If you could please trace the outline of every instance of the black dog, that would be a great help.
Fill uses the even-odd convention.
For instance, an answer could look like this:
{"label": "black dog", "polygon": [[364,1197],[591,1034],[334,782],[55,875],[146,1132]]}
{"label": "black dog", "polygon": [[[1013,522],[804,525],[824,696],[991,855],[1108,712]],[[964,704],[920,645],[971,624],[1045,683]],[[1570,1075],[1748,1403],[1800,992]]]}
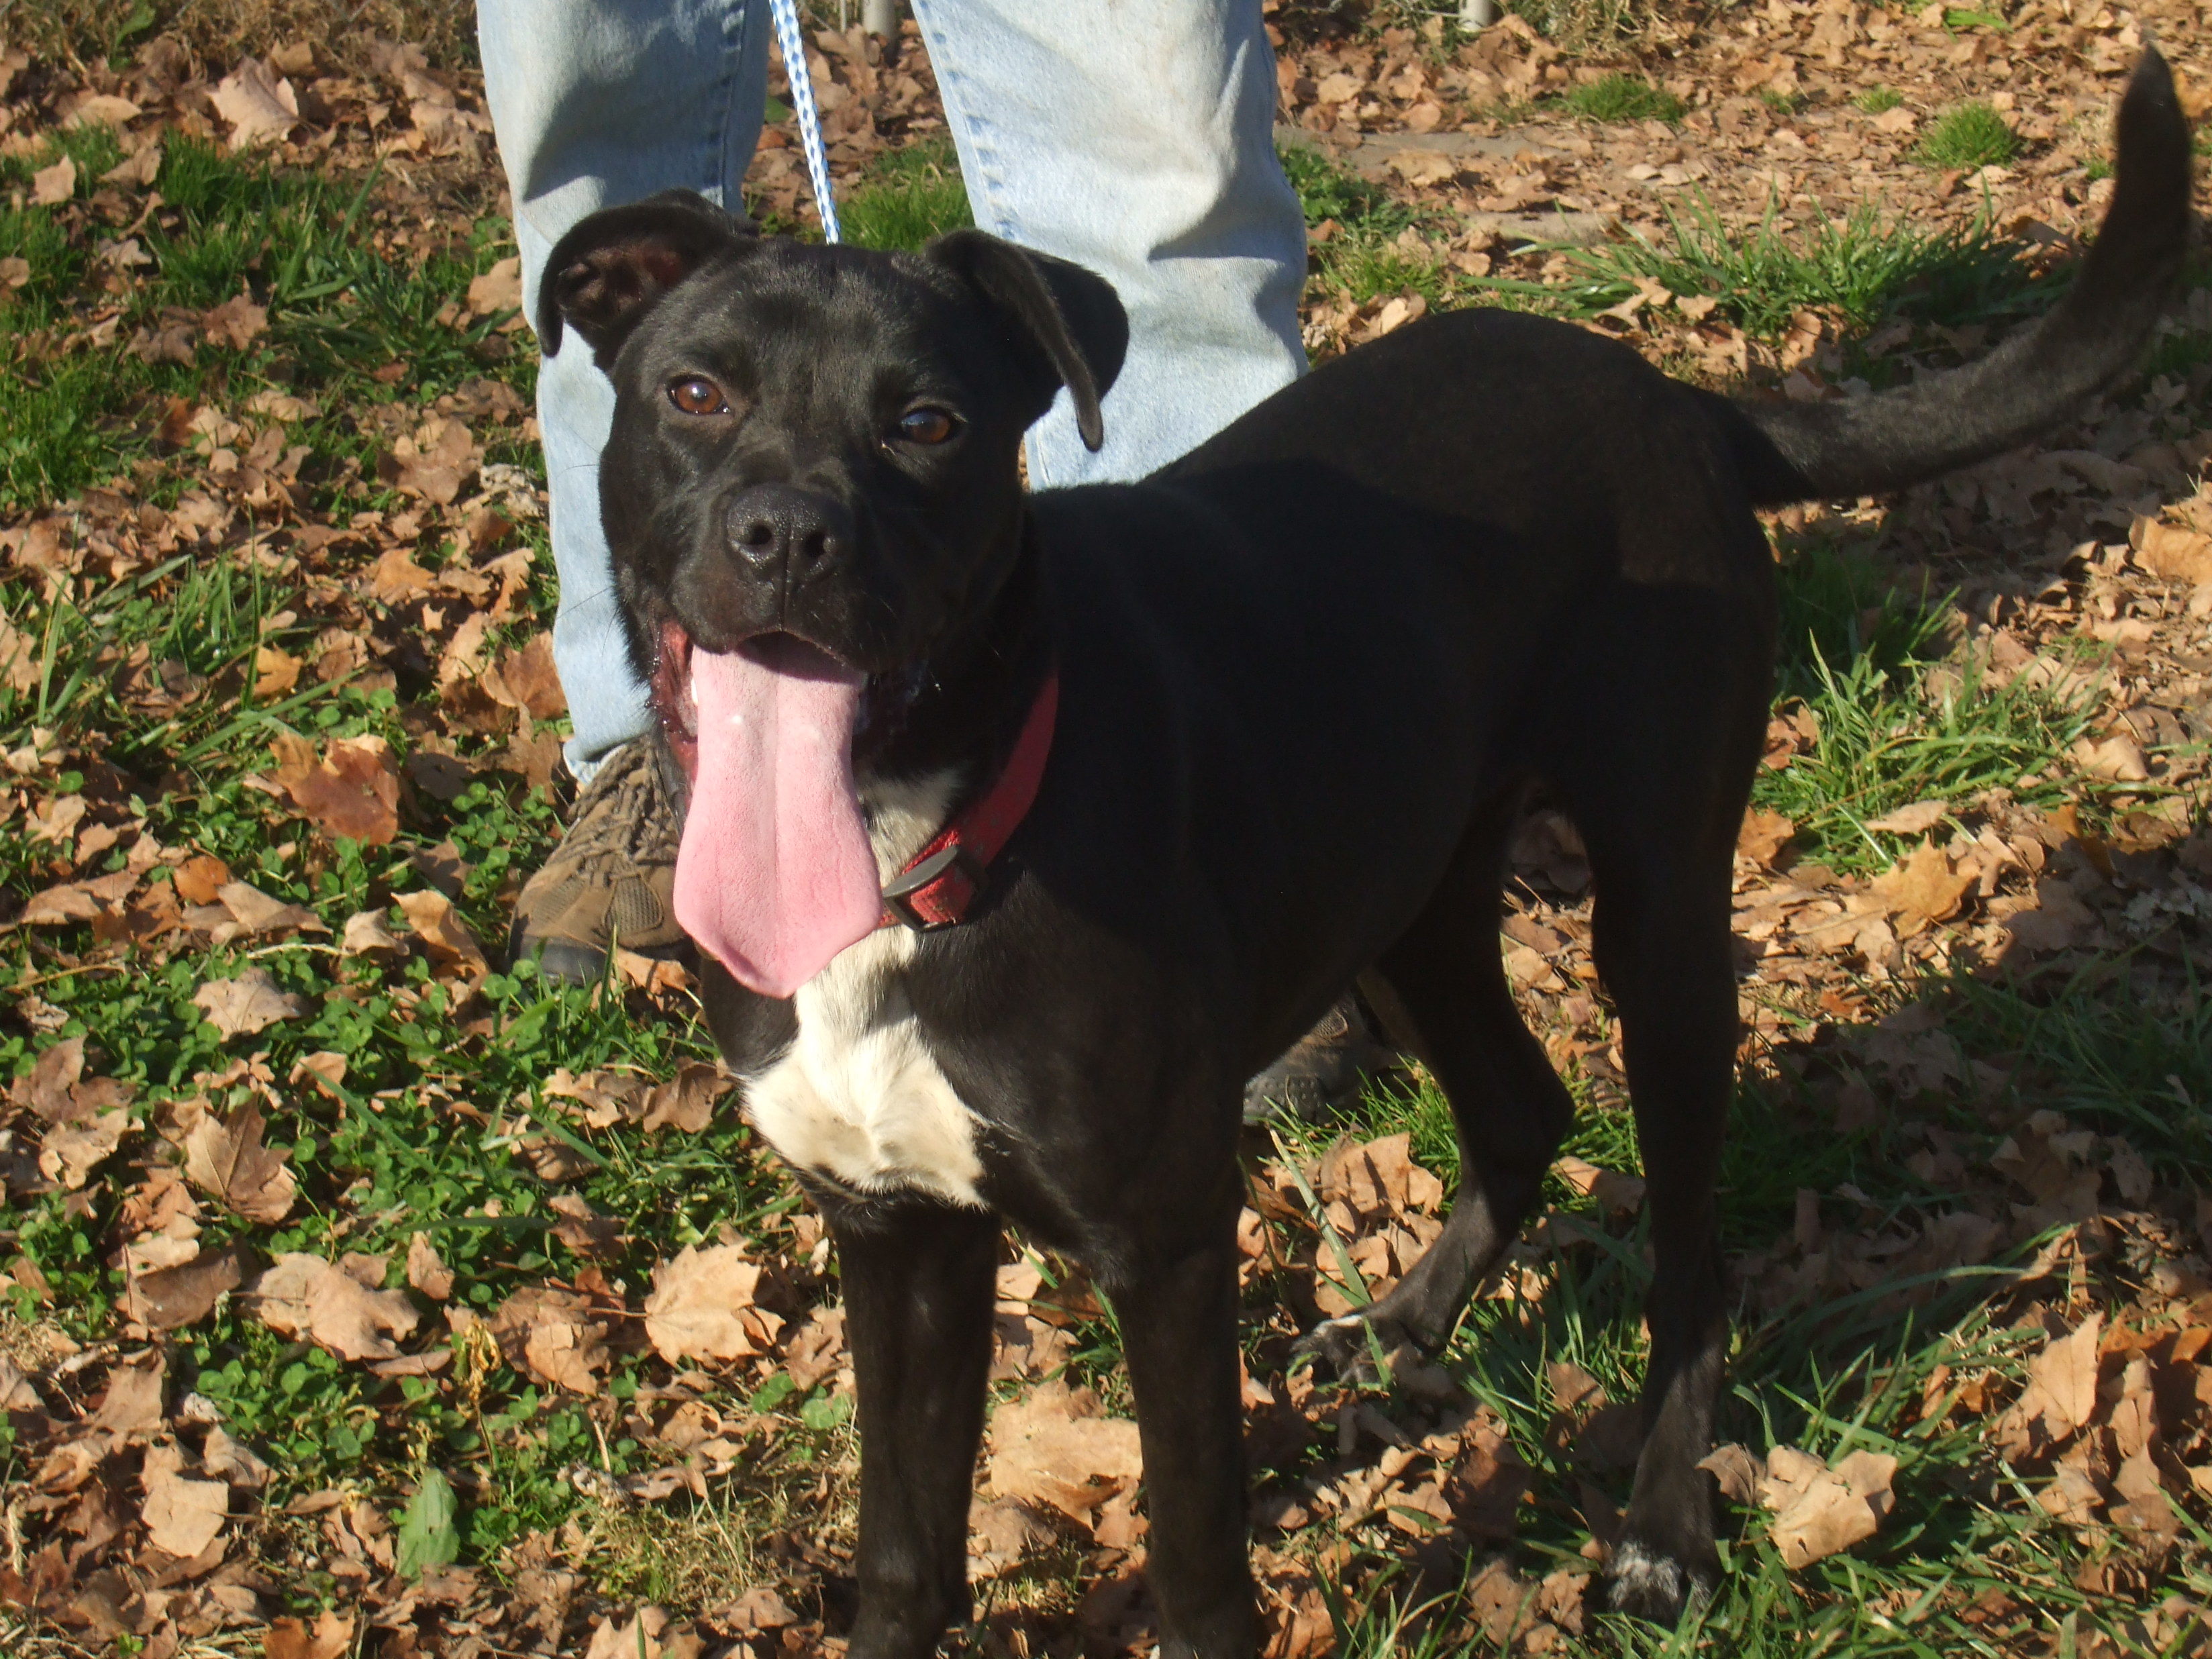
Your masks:
{"label": "black dog", "polygon": [[[708,954],[707,1009],[755,1121],[824,1206],[838,1243],[864,1438],[855,1658],[925,1655],[968,1607],[964,1546],[1002,1217],[1086,1262],[1117,1310],[1138,1402],[1164,1651],[1229,1659],[1254,1652],[1236,1346],[1239,1090],[1358,978],[1450,1097],[1465,1176],[1443,1236],[1398,1286],[1361,1316],[1385,1347],[1437,1342],[1534,1204],[1571,1109],[1502,976],[1496,927],[1504,846],[1526,792],[1541,783],[1579,825],[1596,882],[1596,958],[1623,1022],[1656,1249],[1644,1449],[1607,1582],[1613,1606],[1669,1619],[1717,1573],[1706,1452],[1726,1334],[1713,1186],[1738,1031],[1729,929],[1731,854],[1766,723],[1776,616],[1771,557],[1753,507],[1897,488],[2026,440],[2127,368],[2160,309],[2188,235],[2190,136],[2162,62],[2147,54],[2120,113],[2118,192],[2067,302],[2041,325],[1971,368],[1855,402],[1741,404],[1669,381],[1624,347],[1558,324],[1480,309],[1423,321],[1318,370],[1146,483],[1023,495],[1017,445],[1063,386],[1093,445],[1127,332],[1111,291],[1086,271],[965,232],[909,257],[765,240],[697,197],[675,194],[589,217],[552,254],[538,321],[547,351],[580,333],[619,391],[601,489],[622,595],[687,807],[678,914]],[[1317,1334],[1340,1359],[1365,1342],[1357,1319]]]}

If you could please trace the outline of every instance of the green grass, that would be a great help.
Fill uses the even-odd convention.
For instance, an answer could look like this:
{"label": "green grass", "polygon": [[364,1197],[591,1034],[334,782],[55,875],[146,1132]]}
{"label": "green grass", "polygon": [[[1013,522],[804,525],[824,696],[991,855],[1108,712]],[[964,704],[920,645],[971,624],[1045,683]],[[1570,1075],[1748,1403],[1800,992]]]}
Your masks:
{"label": "green grass", "polygon": [[2032,992],[2008,981],[1960,976],[1948,986],[1944,1028],[1972,1052],[2018,1057],[2022,1069],[2014,1084],[2021,1097],[2057,1109],[2083,1126],[2124,1137],[2163,1176],[2191,1183],[2212,1159],[2212,1007],[2193,969],[2166,984],[2136,975],[2134,962],[2121,957],[2086,963]]}
{"label": "green grass", "polygon": [[1852,100],[1856,107],[1866,113],[1877,115],[1900,106],[1904,100],[1901,94],[1887,86],[1878,86],[1861,93]]}
{"label": "green grass", "polygon": [[848,239],[860,246],[915,251],[933,237],[974,223],[951,139],[939,136],[887,154],[872,166],[865,181],[840,206],[841,225]]}
{"label": "green grass", "polygon": [[1327,240],[1310,245],[1313,281],[1322,291],[1342,295],[1360,304],[1412,289],[1423,295],[1433,307],[1443,303],[1451,289],[1443,267],[1425,252],[1411,251],[1403,245],[1404,232],[1420,224],[1422,217],[1378,185],[1345,167],[1316,148],[1295,144],[1278,147],[1279,158],[1299,199],[1310,230],[1332,225]]}
{"label": "green grass", "polygon": [[[2006,1480],[1975,1419],[1918,1421],[1921,1392],[1937,1365],[2017,1376],[2040,1335],[2005,1328],[1986,1305],[2008,1279],[2002,1269],[1953,1273],[1903,1297],[1890,1285],[1765,1316],[1740,1316],[1716,1437],[1757,1449],[1789,1443],[1834,1460],[1860,1447],[1897,1456],[1896,1509],[1874,1540],[1794,1574],[1783,1568],[1759,1511],[1722,1504],[1719,1530],[1727,1571],[1715,1601],[1672,1633],[1603,1616],[1571,1653],[1790,1656],[1808,1650],[1872,1657],[1986,1650],[1960,1613],[1986,1589],[2028,1587],[2042,1622],[2094,1605],[2069,1582],[2090,1550],[2029,1510]],[[1626,1472],[1592,1478],[1549,1438],[1548,1363],[1566,1359],[1583,1368],[1617,1401],[1635,1400],[1649,1356],[1641,1322],[1650,1274],[1646,1219],[1608,1218],[1554,1178],[1545,1196],[1551,1211],[1574,1215],[1586,1237],[1547,1262],[1542,1298],[1477,1300],[1442,1358],[1467,1392],[1504,1419],[1516,1450],[1536,1472],[1533,1498],[1522,1505],[1511,1561],[1528,1579],[1577,1562],[1589,1533],[1577,1507],[1585,1478],[1618,1504],[1628,1498]],[[1790,1229],[1798,1188],[1829,1194],[1848,1185],[1885,1213],[1941,1213],[1953,1200],[1923,1188],[1901,1166],[1906,1148],[1886,1128],[1808,1135],[1802,1104],[1783,1083],[1747,1081],[1739,1089],[1720,1179],[1722,1237],[1730,1251],[1764,1246]],[[1361,1136],[1405,1130],[1420,1158],[1453,1183],[1458,1167],[1447,1108],[1431,1085],[1376,1092],[1344,1127]],[[1382,1594],[1339,1617],[1341,1651],[1370,1656],[1419,1650],[1418,1607],[1384,1580]],[[2050,1028],[2051,1018],[1999,988],[1954,1029],[1974,1054],[1993,1057]],[[1639,1171],[1632,1121],[1625,1108],[1584,1103],[1565,1148],[1610,1170]],[[2094,1023],[2082,1036],[2088,1065],[2099,1064],[2122,1017],[2088,1004],[2064,1003],[2063,1018]],[[1986,1153],[2000,1137],[1964,1110],[1946,1120]],[[2164,1034],[2171,1044],[2203,1037],[2197,1012]],[[1297,1139],[1307,1156],[1318,1156],[1334,1127]],[[2085,1054],[2052,1054],[2069,1072]],[[2159,1058],[2148,1053],[2128,1080]]]}
{"label": "green grass", "polygon": [[[1803,702],[1820,724],[1818,744],[1784,769],[1762,772],[1753,790],[1756,805],[1793,818],[1800,855],[1841,871],[1880,872],[1907,848],[1911,839],[1867,830],[1865,822],[1921,799],[1942,799],[1962,804],[1991,787],[2007,787],[2029,803],[2054,808],[2065,801],[2061,757],[2092,723],[2094,697],[2058,696],[2021,684],[1991,688],[1970,672],[1935,678],[1929,672],[1948,655],[1948,619],[1940,596],[1915,597],[1894,591],[1866,561],[1814,546],[1783,565],[1778,696]],[[2022,789],[2020,779],[2033,771],[2050,781]]]}
{"label": "green grass", "polygon": [[1687,108],[1680,98],[1633,75],[1616,73],[1577,87],[1565,94],[1563,101],[1571,111],[1589,120],[1608,123],[1653,120],[1672,123],[1680,120]]}
{"label": "green grass", "polygon": [[2020,152],[2021,142],[2018,135],[1993,107],[1982,101],[1972,101],[1948,111],[1929,128],[1914,155],[1923,164],[1934,168],[1967,170],[2011,162]]}
{"label": "green grass", "polygon": [[1353,230],[1390,234],[1413,222],[1411,211],[1395,202],[1385,189],[1334,161],[1320,149],[1307,144],[1287,144],[1278,148],[1278,157],[1298,198],[1309,228],[1316,228],[1330,220]]}
{"label": "green grass", "polygon": [[1840,224],[1825,222],[1802,236],[1787,235],[1769,218],[1747,234],[1733,233],[1707,203],[1684,211],[1669,207],[1669,233],[1663,242],[1634,234],[1626,241],[1565,251],[1574,272],[1555,289],[1486,278],[1476,286],[1550,299],[1574,314],[1593,315],[1634,295],[1637,278],[1656,279],[1678,295],[1713,297],[1719,311],[1754,337],[1771,337],[1784,331],[1800,309],[1832,309],[1854,327],[1866,329],[1893,315],[1951,325],[2017,315],[2055,302],[2064,279],[2039,280],[2019,256],[2025,250],[1995,237],[1985,223],[1926,232],[1865,205]]}
{"label": "green grass", "polygon": [[[2147,381],[2161,376],[2185,380],[2212,357],[2212,331],[2195,331],[2176,326],[2155,336],[2142,365],[2142,374]],[[2184,280],[2186,288],[2212,287],[2212,272],[2200,269]]]}
{"label": "green grass", "polygon": [[361,62],[366,40],[377,37],[409,42],[424,48],[434,68],[473,66],[477,57],[472,9],[443,0],[0,0],[0,35],[48,61],[107,62],[120,69],[140,46],[159,33],[172,35],[204,58],[234,62],[241,53],[264,55],[273,48],[301,40],[314,40],[349,65]]}
{"label": "green grass", "polygon": [[[90,247],[64,239],[55,215],[38,208],[0,213],[0,258],[18,253],[32,264],[31,280],[0,316],[0,349],[13,356],[16,392],[0,404],[0,510],[35,508],[117,475],[147,452],[166,400],[193,392],[211,372],[235,385],[268,384],[306,396],[386,364],[404,364],[406,392],[430,398],[501,364],[527,400],[535,357],[510,352],[491,318],[461,331],[438,321],[440,310],[497,258],[505,228],[488,219],[470,237],[420,257],[391,258],[355,233],[378,174],[347,179],[292,174],[227,155],[207,142],[179,136],[169,140],[155,185],[167,207],[138,234],[149,262],[123,290],[123,314],[107,346],[55,349],[52,336],[68,336],[77,297],[90,270]],[[242,349],[203,339],[198,366],[146,362],[128,348],[140,331],[159,328],[165,307],[201,312],[244,294],[268,309],[267,330]],[[88,197],[118,152],[105,128],[64,134],[47,150],[0,166],[0,185],[65,150],[80,161],[79,197]],[[374,459],[346,439],[334,408],[304,440],[336,458]],[[388,403],[397,389],[368,380],[353,397]]]}
{"label": "green grass", "polygon": [[[0,991],[41,999],[58,1036],[87,1035],[101,1073],[131,1082],[144,1109],[199,1091],[238,1054],[259,1049],[281,1079],[301,1054],[333,1050],[349,1061],[343,1097],[295,1089],[271,1124],[308,1198],[281,1229],[248,1229],[212,1206],[204,1249],[248,1233],[260,1249],[404,1251],[411,1231],[427,1229],[480,1310],[517,1285],[584,1265],[550,1237],[547,1188],[507,1135],[453,1102],[550,1116],[538,1093],[554,1065],[636,1064],[659,1074],[707,1051],[696,1029],[635,1019],[606,988],[553,989],[525,968],[486,980],[477,1004],[463,1007],[420,962],[388,979],[309,939],[252,951],[252,960],[313,1010],[246,1042],[225,1043],[191,1000],[198,985],[244,966],[246,947],[168,959],[54,960],[55,936],[12,933],[0,958]],[[325,404],[296,434],[319,452],[308,493],[325,513],[397,501],[337,463],[369,457],[380,441],[352,416],[395,393],[367,371],[404,360],[410,398],[424,399],[483,372],[489,323],[463,333],[435,319],[508,244],[503,223],[484,221],[453,254],[379,252],[365,178],[337,189],[173,137],[158,184],[175,215],[142,233],[154,263],[126,300],[126,322],[172,305],[201,309],[250,289],[270,306],[270,330],[243,352],[204,344],[197,365],[149,368],[118,352],[42,356],[39,340],[68,326],[88,262],[46,209],[0,218],[0,249],[30,259],[33,276],[0,322],[19,370],[0,398],[0,507],[16,513],[112,475],[147,448],[145,404],[172,393],[240,405],[258,385],[279,385]],[[556,832],[551,803],[501,774],[487,773],[449,803],[416,797],[405,836],[385,848],[317,842],[288,810],[246,786],[278,731],[410,740],[394,693],[304,681],[283,702],[258,706],[246,691],[246,665],[261,643],[312,654],[313,630],[277,613],[308,608],[296,582],[234,548],[181,556],[113,581],[87,574],[50,592],[15,575],[5,583],[9,617],[41,643],[48,668],[28,693],[0,687],[0,748],[16,749],[38,728],[67,750],[99,757],[161,843],[208,852],[271,896],[316,909],[334,933],[351,914],[422,885],[410,854],[449,840],[470,867],[460,902],[480,937],[501,938],[507,892]],[[382,1489],[427,1453],[448,1470],[482,1472],[461,1521],[474,1559],[574,1506],[558,1470],[594,1444],[584,1415],[500,1368],[468,1411],[420,1378],[388,1382],[286,1343],[228,1304],[184,1334],[171,1366],[280,1459],[291,1492],[347,1480]],[[762,1180],[734,1123],[681,1148],[626,1131],[589,1135],[588,1200],[651,1244],[636,1273],[666,1243],[789,1205],[787,1188]],[[0,1211],[0,1237],[54,1285],[61,1325],[87,1338],[108,1329],[121,1279],[98,1248],[121,1188],[95,1183],[88,1216],[55,1194]],[[123,696],[114,665],[137,658],[206,678],[210,690],[168,713],[144,713]],[[42,854],[8,836],[0,878],[18,897],[55,878]],[[0,1068],[18,1074],[51,1039],[12,1022],[0,1039]],[[526,398],[535,362],[518,354],[501,365]],[[41,1316],[27,1291],[9,1286],[15,1316]],[[102,134],[80,132],[64,142],[96,161]],[[617,1366],[615,1393],[634,1389],[635,1357]],[[51,781],[57,793],[88,787],[81,770]],[[173,500],[188,471],[149,488]],[[213,1097],[220,1109],[246,1098],[234,1086]],[[84,872],[123,867],[119,849]]]}
{"label": "green grass", "polygon": [[[428,1231],[477,1313],[521,1287],[597,1268],[637,1296],[653,1262],[730,1228],[768,1253],[781,1242],[796,1193],[732,1113],[702,1137],[589,1127],[545,1096],[551,1073],[622,1064],[661,1076],[710,1048],[696,1021],[645,1012],[617,986],[550,988],[526,968],[490,975],[467,1004],[418,962],[388,969],[335,957],[321,936],[192,952],[102,955],[84,929],[0,933],[0,1074],[21,1075],[58,1036],[87,1035],[98,1073],[133,1083],[141,1127],[167,1103],[202,1096],[226,1112],[253,1094],[228,1068],[255,1054],[276,1081],[269,1138],[290,1151],[304,1201],[273,1229],[205,1205],[202,1246],[391,1254]],[[375,432],[359,416],[489,372],[531,391],[529,353],[491,361],[489,332],[435,319],[511,243],[495,218],[434,252],[394,241],[373,179],[319,183],[173,137],[159,185],[173,216],[139,233],[151,260],[123,289],[120,341],[166,306],[205,308],[246,289],[270,308],[270,331],[243,351],[207,346],[191,368],[54,343],[86,315],[97,254],[48,210],[0,210],[0,254],[26,258],[33,279],[0,317],[0,510],[13,517],[144,462],[143,493],[173,501],[198,463],[155,467],[152,417],[171,395],[233,409],[264,386],[313,397],[305,492],[323,518],[402,504],[374,481]],[[0,753],[47,732],[73,770],[14,787],[125,799],[164,845],[205,850],[276,898],[312,908],[331,928],[422,885],[410,857],[450,840],[468,867],[459,906],[480,939],[500,939],[514,886],[557,833],[552,804],[493,769],[449,802],[415,794],[400,838],[383,848],[325,839],[247,780],[267,770],[273,735],[378,734],[403,752],[436,728],[430,685],[404,678],[398,691],[313,682],[270,704],[244,690],[257,645],[312,651],[315,611],[302,575],[244,556],[237,537],[112,580],[94,568],[52,591],[19,571],[0,575],[0,610],[40,645],[46,672],[28,692],[0,684]],[[169,1341],[172,1386],[203,1395],[280,1469],[268,1505],[343,1484],[433,1551],[495,1572],[514,1540],[573,1520],[593,1589],[686,1610],[705,1606],[846,1504],[854,1433],[839,1400],[732,1374],[713,1398],[769,1421],[707,1501],[615,1510],[579,1495],[566,1473],[579,1462],[622,1474],[664,1460],[622,1430],[622,1409],[667,1370],[618,1342],[599,1401],[580,1401],[483,1352],[442,1377],[384,1379],[276,1336],[235,1297]],[[2035,1339],[1987,1311],[1990,1275],[1962,1273],[1908,1308],[1876,1291],[1741,1323],[1721,1437],[1836,1453],[1868,1444],[1899,1456],[1898,1510],[1856,1551],[1789,1574],[1750,1511],[1723,1515],[1730,1571],[1714,1605],[1671,1635],[1602,1619],[1568,1653],[1918,1656],[2023,1650],[2072,1613],[2117,1616],[2074,1585],[2087,1547],[2016,1500],[1973,1420],[1921,1423],[1913,1408],[1937,1363],[2017,1376]],[[1759,781],[1759,803],[1796,819],[1800,854],[1848,872],[1881,869],[1905,845],[1863,826],[1893,806],[2000,784],[2052,806],[2086,710],[2047,694],[1984,687],[1958,670],[1940,596],[1897,594],[1877,564],[1814,541],[1783,563],[1779,695],[1815,712],[1819,746]],[[2004,1109],[2049,1106],[2132,1142],[2169,1178],[2192,1179],[2212,1160],[2212,1018],[2186,972],[2153,982],[2146,953],[2042,974],[1910,982],[1972,1057],[2010,1072]],[[1801,305],[1832,305],[1863,326],[1893,313],[1954,321],[2030,307],[2053,292],[1980,231],[1923,239],[1869,215],[1793,241],[1771,226],[1732,240],[1710,216],[1677,220],[1668,242],[1589,252],[1571,304],[1622,297],[1632,270],[1718,296],[1747,329],[1774,329]],[[1607,1218],[1555,1178],[1546,1196],[1597,1236],[1565,1248],[1540,1300],[1476,1303],[1443,1360],[1539,1472],[1512,1559],[1530,1577],[1583,1560],[1572,1462],[1547,1442],[1547,1361],[1570,1358],[1625,1399],[1644,1372],[1646,1224]],[[1897,1122],[1841,1133],[1796,1079],[1835,1063],[1835,1046],[1811,1043],[1739,1087],[1722,1170],[1721,1234],[1732,1252],[1764,1249],[1790,1228],[1798,1189],[1856,1189],[1881,1214],[1937,1212],[1954,1200],[1911,1176]],[[43,1273],[54,1304],[7,1284],[4,1315],[101,1342],[117,1334],[113,1233],[124,1192],[159,1146],[142,1132],[81,1195],[37,1195],[0,1209],[0,1259]],[[1399,242],[1415,215],[1310,149],[1284,155],[1310,224],[1339,227],[1315,252],[1316,281],[1336,293],[1449,292],[1438,268]],[[1456,1601],[1401,1567],[1331,1577],[1339,1652],[1364,1659],[1488,1651],[1454,1635]],[[847,203],[856,241],[908,247],[960,221],[957,171],[941,144],[888,157]],[[1447,1108],[1431,1086],[1378,1091],[1352,1124],[1291,1136],[1310,1155],[1339,1127],[1410,1133],[1420,1160],[1454,1182],[1459,1158]],[[194,990],[252,964],[308,1003],[306,1016],[228,1042],[199,1017]],[[309,1533],[274,1527],[252,1547],[291,1611],[349,1599]],[[1613,1089],[1571,1071],[1580,1110],[1567,1149],[1608,1170],[1639,1170],[1632,1120]],[[138,654],[208,680],[207,695],[156,714],[131,701],[116,667]],[[554,1235],[550,1199],[568,1190],[623,1225],[614,1255],[591,1263]],[[1075,1373],[1126,1406],[1111,1311],[1078,1328]],[[2015,1641],[1964,1624],[1960,1604],[1996,1585],[2022,1594],[2036,1630]],[[0,836],[0,887],[17,900],[57,878],[50,845]],[[1985,1158],[2001,1132],[1979,1105],[1926,1103],[1970,1155]],[[349,1060],[342,1093],[286,1082],[302,1057],[331,1050]],[[526,1141],[566,1146],[581,1173],[545,1179]],[[1377,1530],[1361,1561],[1403,1562],[1406,1540]],[[485,428],[496,458],[538,466],[536,451]],[[112,138],[92,131],[64,140],[88,167]],[[0,1479],[25,1474],[10,1430],[0,1425]],[[122,867],[119,847],[83,872]],[[397,388],[369,375],[403,362]]]}

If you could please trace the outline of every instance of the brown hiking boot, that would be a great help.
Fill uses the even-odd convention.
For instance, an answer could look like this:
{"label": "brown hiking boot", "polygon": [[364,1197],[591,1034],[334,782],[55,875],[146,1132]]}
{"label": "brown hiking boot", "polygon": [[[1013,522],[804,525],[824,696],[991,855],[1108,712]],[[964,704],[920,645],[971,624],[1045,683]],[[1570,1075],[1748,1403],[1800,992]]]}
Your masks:
{"label": "brown hiking boot", "polygon": [[567,982],[588,983],[603,975],[612,945],[653,957],[673,958],[688,953],[690,945],[673,915],[672,892],[679,830],[651,742],[640,738],[613,750],[576,800],[572,823],[548,862],[527,880],[518,899],[508,946],[509,963],[537,956],[542,975]]}

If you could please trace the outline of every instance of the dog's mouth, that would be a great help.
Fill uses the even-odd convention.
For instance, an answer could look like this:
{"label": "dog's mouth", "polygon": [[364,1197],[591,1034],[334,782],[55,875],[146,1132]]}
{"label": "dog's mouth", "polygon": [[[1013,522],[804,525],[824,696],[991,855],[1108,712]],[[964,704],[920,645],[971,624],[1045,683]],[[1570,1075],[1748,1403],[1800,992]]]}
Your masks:
{"label": "dog's mouth", "polygon": [[662,624],[650,684],[650,700],[666,742],[687,779],[696,776],[697,763],[697,714],[696,697],[690,681],[691,641],[681,625],[672,620]]}
{"label": "dog's mouth", "polygon": [[839,952],[872,930],[882,911],[878,877],[854,779],[852,751],[867,678],[823,648],[787,632],[763,633],[724,653],[704,651],[672,620],[662,625],[652,696],[672,749],[691,781],[691,795],[676,869],[675,906],[678,922],[744,985],[767,996],[788,997]]}

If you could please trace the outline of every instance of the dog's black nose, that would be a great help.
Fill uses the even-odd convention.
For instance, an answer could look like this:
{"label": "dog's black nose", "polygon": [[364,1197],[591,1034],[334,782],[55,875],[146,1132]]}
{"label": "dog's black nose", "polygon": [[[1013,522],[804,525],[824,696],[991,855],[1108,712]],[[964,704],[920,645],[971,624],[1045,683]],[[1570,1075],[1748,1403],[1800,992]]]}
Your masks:
{"label": "dog's black nose", "polygon": [[732,502],[727,517],[729,544],[744,560],[765,572],[783,567],[794,583],[838,561],[851,544],[850,519],[839,503],[816,493],[787,484],[764,484],[748,488]]}

